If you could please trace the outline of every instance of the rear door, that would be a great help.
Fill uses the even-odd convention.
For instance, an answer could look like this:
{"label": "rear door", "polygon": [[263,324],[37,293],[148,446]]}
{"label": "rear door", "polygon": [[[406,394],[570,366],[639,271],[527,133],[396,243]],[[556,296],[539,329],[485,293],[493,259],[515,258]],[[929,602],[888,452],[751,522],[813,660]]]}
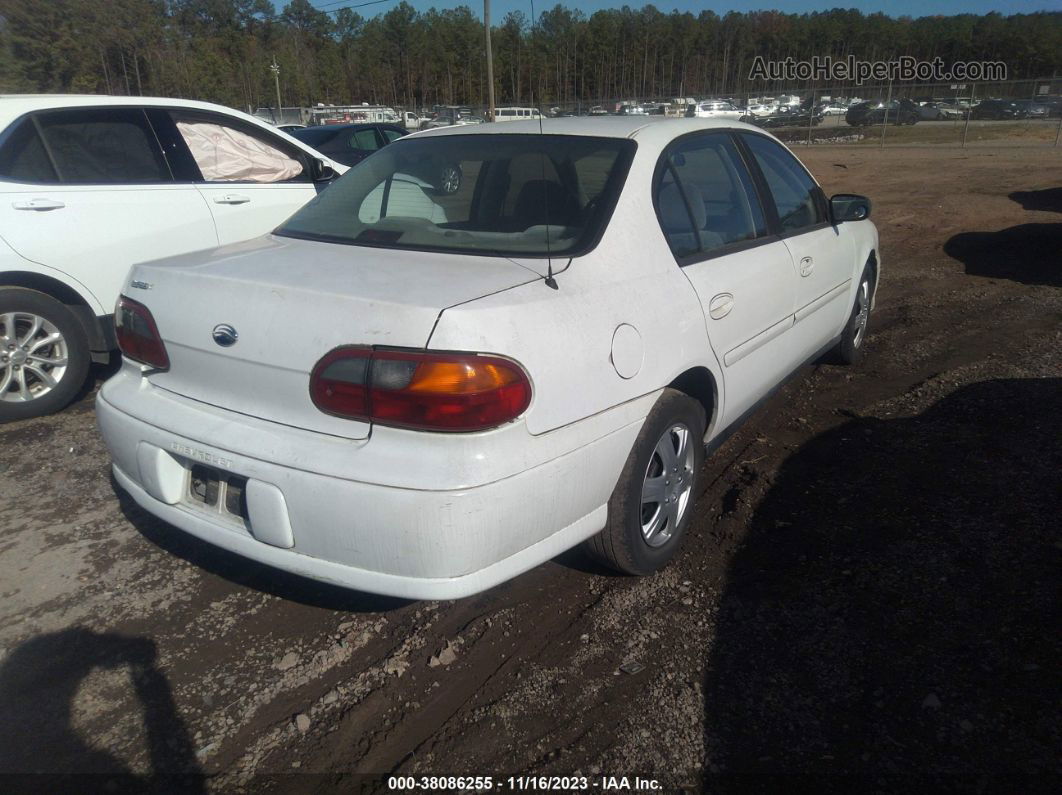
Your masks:
{"label": "rear door", "polygon": [[839,335],[851,308],[849,301],[855,265],[855,245],[843,226],[833,227],[828,220],[827,199],[811,175],[785,147],[764,135],[741,133],[740,135],[761,175],[777,215],[780,235],[790,252],[797,271],[794,335],[796,344],[804,359],[812,356]]}
{"label": "rear door", "polygon": [[658,170],[654,197],[661,226],[675,256],[697,294],[704,313],[709,340],[722,367],[726,393],[721,428],[738,418],[796,365],[788,333],[792,327],[796,278],[790,252],[780,238],[771,234],[760,196],[732,135],[722,131],[681,137],[665,152]]}
{"label": "rear door", "polygon": [[42,111],[25,116],[10,129],[0,150],[0,229],[6,242],[23,257],[62,272],[85,286],[107,312],[114,305],[131,264],[215,247],[218,241],[209,210],[193,184],[177,182],[142,108],[126,107],[89,107]]}
{"label": "rear door", "polygon": [[253,238],[270,232],[317,194],[312,175],[311,157],[303,150],[280,136],[239,118],[208,111],[177,109],[155,109],[151,115],[160,138],[173,154],[171,159],[179,164],[180,178],[192,180],[212,213],[219,242],[223,245]]}

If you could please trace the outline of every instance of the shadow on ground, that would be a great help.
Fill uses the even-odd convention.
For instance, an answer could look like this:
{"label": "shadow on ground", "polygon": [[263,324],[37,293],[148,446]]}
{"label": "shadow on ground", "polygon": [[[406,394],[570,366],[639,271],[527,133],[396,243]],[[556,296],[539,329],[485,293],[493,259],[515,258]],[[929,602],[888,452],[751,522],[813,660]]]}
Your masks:
{"label": "shadow on ground", "polygon": [[1062,186],[1053,188],[1031,191],[1014,191],[1008,197],[1022,206],[1024,210],[1035,211],[1045,211],[1062,212]]}
{"label": "shadow on ground", "polygon": [[[9,652],[0,668],[0,763],[5,791],[204,791],[202,775],[195,758],[189,735],[176,709],[168,681],[158,667],[155,643],[147,638],[97,633],[81,627],[38,636]],[[95,671],[124,670],[140,705],[152,773],[138,776],[124,762],[103,749],[104,743],[83,727],[77,727],[75,700],[85,679]]]}
{"label": "shadow on ground", "polygon": [[964,264],[967,275],[1011,280],[1030,285],[1062,286],[1062,224],[1035,223],[1015,226],[995,232],[966,232],[955,235],[946,242],[944,248],[945,253]]}
{"label": "shadow on ground", "polygon": [[1057,667],[1060,656],[1059,512],[1062,507],[1062,379],[993,380],[963,387],[916,417],[890,420],[857,419],[812,440],[786,462],[755,516],[746,541],[731,562],[706,680],[706,791],[739,792],[755,786],[798,788],[814,784],[818,791],[908,791],[1027,792],[1052,790],[1062,772]]}
{"label": "shadow on ground", "polygon": [[[1062,223],[1032,223],[1019,225],[994,232],[965,232],[953,236],[944,245],[945,253],[964,264],[967,274],[991,278],[1007,279],[1030,285],[1062,286]],[[1008,197],[1029,211],[1062,212],[1062,187],[1041,190],[1012,192]]]}
{"label": "shadow on ground", "polygon": [[390,611],[411,604],[408,600],[373,595],[316,581],[261,564],[205,542],[161,520],[145,511],[126,493],[112,476],[111,485],[118,499],[124,516],[143,537],[161,549],[233,584],[257,590],[282,599],[318,608],[356,613],[377,613]]}

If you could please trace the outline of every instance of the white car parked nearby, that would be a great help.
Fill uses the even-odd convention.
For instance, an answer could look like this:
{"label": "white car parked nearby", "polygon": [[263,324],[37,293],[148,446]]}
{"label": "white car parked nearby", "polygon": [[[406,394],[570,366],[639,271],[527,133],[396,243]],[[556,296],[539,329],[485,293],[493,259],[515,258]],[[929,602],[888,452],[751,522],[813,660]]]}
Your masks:
{"label": "white car parked nearby", "polygon": [[[201,539],[271,566],[356,589],[413,598],[454,598],[496,585],[584,541],[595,556],[626,573],[649,574],[673,557],[690,522],[704,457],[798,367],[825,354],[849,363],[860,356],[878,278],[878,237],[863,196],[826,197],[806,169],[778,140],[748,124],[639,118],[555,119],[526,123],[442,129],[404,137],[358,165],[268,237],[134,267],[115,318],[125,363],[97,397],[98,418],[118,483],[146,510]],[[419,176],[440,161],[460,163],[465,177],[459,192],[442,196]]]}
{"label": "white car parked nearby", "polygon": [[696,105],[687,112],[687,116],[692,117],[706,119],[720,119],[737,120],[746,115],[744,111],[735,107],[730,101],[705,101]]}
{"label": "white car parked nearby", "polygon": [[755,116],[768,116],[776,113],[778,109],[778,106],[773,104],[758,104],[754,103],[747,106],[746,111],[748,115]]}
{"label": "white car parked nearby", "polygon": [[63,408],[83,385],[91,359],[104,361],[115,346],[111,314],[131,264],[210,248],[263,235],[312,198],[334,173],[346,170],[261,120],[214,104],[169,99],[47,95],[0,96],[0,422],[46,414]]}

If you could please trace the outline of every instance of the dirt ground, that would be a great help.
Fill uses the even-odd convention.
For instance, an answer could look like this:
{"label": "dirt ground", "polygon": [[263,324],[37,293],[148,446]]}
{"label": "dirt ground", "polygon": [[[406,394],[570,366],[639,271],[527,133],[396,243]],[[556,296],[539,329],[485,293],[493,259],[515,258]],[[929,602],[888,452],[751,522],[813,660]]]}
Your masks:
{"label": "dirt ground", "polygon": [[[854,368],[809,366],[706,463],[694,524],[680,560],[657,576],[638,580],[602,572],[574,551],[484,594],[458,602],[408,603],[329,588],[246,562],[205,545],[146,515],[116,491],[94,421],[92,392],[62,415],[0,427],[0,772],[106,775],[92,782],[219,790],[331,791],[383,786],[364,774],[653,776],[669,787],[720,792],[813,785],[823,791],[1053,792],[1060,778],[1060,582],[1062,487],[1062,149],[957,151],[818,147],[801,154],[829,192],[869,193],[881,236],[883,276],[864,363]],[[51,779],[7,777],[7,788],[39,789]]]}

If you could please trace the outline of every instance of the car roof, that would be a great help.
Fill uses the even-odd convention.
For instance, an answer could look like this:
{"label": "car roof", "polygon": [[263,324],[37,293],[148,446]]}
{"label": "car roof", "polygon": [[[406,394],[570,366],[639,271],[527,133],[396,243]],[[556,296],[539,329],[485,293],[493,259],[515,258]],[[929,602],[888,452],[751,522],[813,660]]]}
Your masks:
{"label": "car roof", "polygon": [[124,106],[174,107],[206,110],[238,115],[242,118],[255,118],[240,111],[212,103],[193,100],[143,96],[120,96],[77,94],[2,94],[0,98],[0,124],[6,124],[12,120],[28,112],[53,109],[101,106],[111,107]]}
{"label": "car roof", "polygon": [[0,131],[16,120],[29,112],[87,107],[118,107],[122,106],[176,108],[207,111],[226,114],[271,131],[294,142],[300,148],[315,156],[320,155],[311,146],[262,119],[232,108],[212,103],[194,100],[144,96],[121,96],[77,94],[0,94]]}
{"label": "car roof", "polygon": [[678,136],[697,131],[716,129],[733,129],[748,130],[763,134],[761,129],[752,125],[727,119],[679,118],[640,115],[636,116],[612,116],[599,118],[567,117],[543,119],[541,123],[537,121],[520,121],[490,124],[442,127],[412,133],[406,138],[418,138],[450,135],[515,134],[532,134],[563,135],[635,139],[642,143],[661,148]]}

